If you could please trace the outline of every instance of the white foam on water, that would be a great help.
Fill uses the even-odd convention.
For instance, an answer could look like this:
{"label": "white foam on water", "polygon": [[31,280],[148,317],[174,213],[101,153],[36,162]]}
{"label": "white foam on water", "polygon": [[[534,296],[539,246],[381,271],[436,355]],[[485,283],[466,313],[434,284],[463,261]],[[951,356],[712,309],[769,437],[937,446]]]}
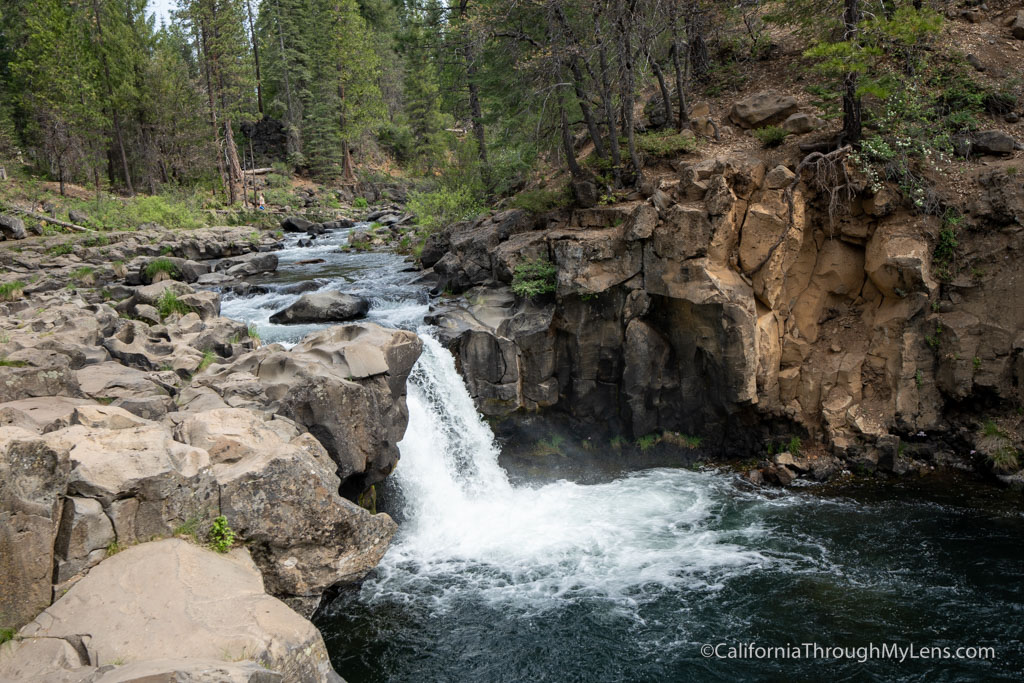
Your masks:
{"label": "white foam on water", "polygon": [[564,480],[540,486],[513,486],[498,462],[498,449],[491,430],[478,414],[448,351],[427,334],[421,334],[425,348],[411,379],[408,399],[410,418],[394,477],[403,494],[406,521],[375,575],[362,587],[369,598],[418,593],[433,594],[442,610],[447,596],[474,592],[489,601],[553,605],[565,600],[595,595],[629,603],[642,598],[645,589],[683,587],[716,590],[728,576],[766,566],[777,561],[735,542],[739,535],[754,540],[765,533],[758,525],[723,532],[715,527],[732,484],[725,476],[674,469],[647,470],[607,483],[586,486]]}

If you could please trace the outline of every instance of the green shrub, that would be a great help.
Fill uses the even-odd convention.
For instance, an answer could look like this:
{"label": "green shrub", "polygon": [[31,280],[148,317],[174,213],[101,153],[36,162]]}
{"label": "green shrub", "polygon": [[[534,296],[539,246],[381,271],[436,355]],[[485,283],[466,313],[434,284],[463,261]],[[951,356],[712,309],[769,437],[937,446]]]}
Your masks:
{"label": "green shrub", "polygon": [[442,188],[431,192],[410,192],[407,205],[409,210],[416,215],[418,224],[431,231],[437,230],[457,221],[471,219],[483,212],[484,207],[480,205],[470,190],[465,188],[451,189]]}
{"label": "green shrub", "polygon": [[21,299],[25,285],[21,280],[18,280],[0,284],[0,301],[6,302]]}
{"label": "green shrub", "polygon": [[66,255],[72,253],[73,247],[71,243],[66,242],[47,249],[47,253],[53,256],[57,256]]}
{"label": "green shrub", "polygon": [[659,132],[652,132],[636,135],[636,142],[639,149],[654,157],[665,157],[676,156],[694,151],[697,147],[697,142],[692,133],[686,132],[682,133],[674,132],[669,133]]}
{"label": "green shrub", "polygon": [[171,289],[167,289],[160,298],[157,303],[157,308],[160,315],[161,319],[176,313],[181,315],[185,315],[194,311],[192,307],[181,301],[175,293]]}
{"label": "green shrub", "polygon": [[259,341],[260,339],[260,335],[256,326],[252,324],[250,324],[247,329],[247,334],[249,338]]}
{"label": "green shrub", "polygon": [[365,197],[357,197],[353,200],[352,207],[359,209],[364,209],[368,207],[368,202]]}
{"label": "green shrub", "polygon": [[554,292],[556,288],[556,276],[557,270],[554,264],[544,258],[539,258],[520,263],[515,267],[513,276],[512,287],[513,292],[518,296],[526,298],[532,298]]}
{"label": "green shrub", "polygon": [[568,186],[558,189],[542,189],[528,190],[520,193],[511,200],[511,206],[536,214],[545,213],[569,205],[572,200]]}
{"label": "green shrub", "polygon": [[778,126],[773,125],[760,128],[755,130],[753,134],[762,144],[766,148],[772,148],[780,146],[788,135],[788,132]]}
{"label": "green shrub", "polygon": [[220,553],[227,553],[235,542],[235,533],[228,524],[225,516],[221,515],[214,519],[208,538],[211,547],[216,551]]}
{"label": "green shrub", "polygon": [[6,628],[0,628],[0,645],[7,642],[11,640],[16,636],[17,632],[14,628],[4,627]]}
{"label": "green shrub", "polygon": [[176,279],[180,277],[178,270],[174,263],[167,258],[157,258],[149,263],[145,269],[145,275],[148,280],[152,281],[158,273],[167,273],[172,279]]}
{"label": "green shrub", "polygon": [[279,189],[288,188],[292,182],[288,175],[275,172],[266,174],[265,178],[266,184],[266,188]]}
{"label": "green shrub", "polygon": [[661,441],[661,437],[656,434],[648,434],[648,435],[638,438],[636,442],[637,447],[642,451],[647,451]]}
{"label": "green shrub", "polygon": [[785,450],[795,457],[799,457],[801,453],[802,442],[799,436],[793,436],[786,445]]}

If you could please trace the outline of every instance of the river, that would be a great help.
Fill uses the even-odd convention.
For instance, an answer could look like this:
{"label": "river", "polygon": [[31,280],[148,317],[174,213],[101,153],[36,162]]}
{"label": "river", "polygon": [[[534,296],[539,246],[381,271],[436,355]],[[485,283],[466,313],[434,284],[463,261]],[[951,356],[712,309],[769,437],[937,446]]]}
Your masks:
{"label": "river", "polygon": [[[337,289],[371,298],[370,321],[418,331],[425,348],[409,382],[409,422],[398,466],[382,491],[382,506],[400,522],[400,529],[379,567],[360,585],[340,590],[315,615],[337,671],[349,681],[448,681],[1021,680],[1024,676],[1024,516],[1018,497],[956,477],[884,484],[865,482],[784,490],[750,488],[729,472],[661,468],[632,471],[584,483],[551,477],[534,481],[508,476],[494,435],[476,411],[450,356],[422,322],[430,299],[402,258],[393,254],[340,252],[349,232],[342,229],[301,249],[289,234],[278,271],[264,281],[268,293],[245,297],[225,295],[222,314],[255,324],[265,342],[293,343],[318,326],[272,326],[268,316],[297,299],[296,285]],[[980,653],[957,648],[992,648]]]}

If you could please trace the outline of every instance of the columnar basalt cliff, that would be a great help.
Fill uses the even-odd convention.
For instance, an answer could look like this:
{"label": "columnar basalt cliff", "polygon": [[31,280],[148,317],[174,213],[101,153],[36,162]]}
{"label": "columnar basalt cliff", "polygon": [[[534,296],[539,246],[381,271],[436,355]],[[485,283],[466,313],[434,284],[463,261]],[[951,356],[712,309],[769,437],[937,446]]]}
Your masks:
{"label": "columnar basalt cliff", "polygon": [[[871,190],[848,165],[854,187],[833,206],[812,172],[750,156],[724,155],[646,173],[634,201],[535,217],[515,209],[452,227],[428,240],[422,259],[438,275],[438,288],[464,293],[462,300],[440,307],[432,316],[456,351],[480,410],[494,416],[541,409],[558,411],[589,425],[641,436],[664,431],[701,435],[715,453],[748,457],[758,454],[772,435],[799,434],[863,471],[921,469],[987,448],[976,434],[981,420],[1007,410],[1021,398],[1024,281],[1018,264],[1024,208],[1024,181],[1001,170],[977,173],[958,256],[972,265],[955,273],[932,257],[942,224],[936,217],[906,212],[891,189]],[[556,294],[534,302],[515,297],[509,288],[517,263],[547,258],[557,266]],[[827,477],[836,465],[822,462],[816,476]]]}

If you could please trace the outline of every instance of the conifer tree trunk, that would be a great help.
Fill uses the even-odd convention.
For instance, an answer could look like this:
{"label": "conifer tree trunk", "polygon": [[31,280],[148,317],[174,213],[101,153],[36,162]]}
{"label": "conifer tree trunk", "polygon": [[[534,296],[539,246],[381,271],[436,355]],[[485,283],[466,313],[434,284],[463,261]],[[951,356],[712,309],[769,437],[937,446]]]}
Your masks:
{"label": "conifer tree trunk", "polygon": [[251,4],[251,0],[245,0],[246,8],[248,16],[249,28],[253,52],[256,83],[257,99],[257,106],[260,117],[262,118],[264,113],[260,62],[257,35],[254,29],[253,15]]}
{"label": "conifer tree trunk", "polygon": [[[843,114],[844,112],[843,130],[844,144],[855,144],[860,141],[862,126],[861,100],[857,92],[857,73],[851,72],[844,77]],[[844,40],[849,41],[855,40],[858,32],[857,25],[860,19],[859,0],[845,0],[844,23]]]}

